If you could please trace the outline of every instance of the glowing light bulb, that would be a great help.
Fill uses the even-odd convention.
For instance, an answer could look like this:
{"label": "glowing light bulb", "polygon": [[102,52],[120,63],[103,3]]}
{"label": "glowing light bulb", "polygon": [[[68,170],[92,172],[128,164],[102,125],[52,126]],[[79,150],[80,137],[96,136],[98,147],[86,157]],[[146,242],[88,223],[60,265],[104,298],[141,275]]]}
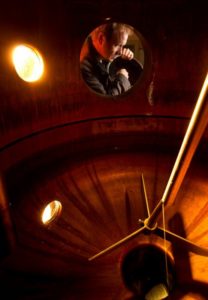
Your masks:
{"label": "glowing light bulb", "polygon": [[15,69],[20,78],[24,80],[24,81],[31,82],[37,81],[42,76],[44,69],[44,65],[43,60],[39,52],[34,48],[30,46],[24,45],[20,45],[16,47],[15,47],[12,54],[12,58]]}
{"label": "glowing light bulb", "polygon": [[49,223],[53,220],[60,215],[62,209],[62,205],[60,201],[56,200],[50,202],[45,208],[42,214],[42,221],[44,224],[48,224]]}

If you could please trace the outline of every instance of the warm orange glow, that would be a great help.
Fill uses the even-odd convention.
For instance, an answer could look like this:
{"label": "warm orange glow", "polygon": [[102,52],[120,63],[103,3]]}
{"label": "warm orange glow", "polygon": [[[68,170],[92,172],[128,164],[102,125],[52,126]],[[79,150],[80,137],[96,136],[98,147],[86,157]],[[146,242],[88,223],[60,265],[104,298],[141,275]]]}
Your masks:
{"label": "warm orange glow", "polygon": [[31,82],[37,81],[42,76],[44,69],[44,65],[43,60],[39,52],[34,48],[30,46],[26,45],[20,45],[16,47],[15,47],[12,54],[12,58],[15,69],[20,78],[24,80],[24,81]]}
{"label": "warm orange glow", "polygon": [[49,223],[60,215],[62,209],[62,205],[60,201],[56,200],[55,200],[51,202],[45,207],[45,208],[42,214],[42,221],[44,224],[48,224]]}

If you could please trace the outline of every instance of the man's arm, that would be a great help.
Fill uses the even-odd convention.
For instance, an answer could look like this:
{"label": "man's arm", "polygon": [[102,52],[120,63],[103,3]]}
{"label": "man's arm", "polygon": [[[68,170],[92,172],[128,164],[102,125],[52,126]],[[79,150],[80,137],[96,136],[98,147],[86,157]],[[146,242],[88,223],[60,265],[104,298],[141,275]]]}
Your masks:
{"label": "man's arm", "polygon": [[81,62],[81,69],[82,75],[84,80],[90,88],[99,93],[103,94],[107,94],[107,92],[104,87],[104,86],[100,81],[97,76],[96,77],[93,71],[93,67],[92,64],[89,60],[85,59]]}
{"label": "man's arm", "polygon": [[[98,76],[95,75],[95,71],[93,67],[93,66],[89,60],[84,59],[82,63],[81,64],[81,69],[83,78],[89,87],[95,91],[101,94],[106,95],[113,95],[111,96],[119,95],[128,90],[131,86],[131,85],[128,79],[128,73],[125,69],[119,70],[113,79],[112,80],[107,72],[102,75],[102,83]],[[99,72],[102,72],[101,68]]]}

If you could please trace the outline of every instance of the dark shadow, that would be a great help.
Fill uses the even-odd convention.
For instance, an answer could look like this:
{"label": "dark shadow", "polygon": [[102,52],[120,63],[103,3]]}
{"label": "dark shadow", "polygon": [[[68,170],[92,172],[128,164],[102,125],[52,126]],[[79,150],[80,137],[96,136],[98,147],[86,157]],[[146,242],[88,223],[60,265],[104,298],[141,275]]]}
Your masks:
{"label": "dark shadow", "polygon": [[125,193],[125,209],[126,213],[127,227],[128,231],[132,230],[133,225],[132,222],[132,212],[131,201],[127,190]]}

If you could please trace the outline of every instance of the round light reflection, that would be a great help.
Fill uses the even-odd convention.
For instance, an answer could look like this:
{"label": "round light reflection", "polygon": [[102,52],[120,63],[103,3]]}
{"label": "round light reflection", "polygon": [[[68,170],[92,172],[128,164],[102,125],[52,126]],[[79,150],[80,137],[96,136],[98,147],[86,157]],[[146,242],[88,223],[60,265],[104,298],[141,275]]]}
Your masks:
{"label": "round light reflection", "polygon": [[60,215],[62,209],[62,205],[60,201],[56,200],[50,202],[45,208],[42,214],[42,221],[44,224],[48,224]]}
{"label": "round light reflection", "polygon": [[20,45],[16,47],[15,47],[12,54],[12,58],[15,69],[20,78],[24,80],[24,81],[31,82],[37,81],[42,76],[44,69],[44,65],[43,60],[39,52],[34,48],[30,46],[24,45]]}

